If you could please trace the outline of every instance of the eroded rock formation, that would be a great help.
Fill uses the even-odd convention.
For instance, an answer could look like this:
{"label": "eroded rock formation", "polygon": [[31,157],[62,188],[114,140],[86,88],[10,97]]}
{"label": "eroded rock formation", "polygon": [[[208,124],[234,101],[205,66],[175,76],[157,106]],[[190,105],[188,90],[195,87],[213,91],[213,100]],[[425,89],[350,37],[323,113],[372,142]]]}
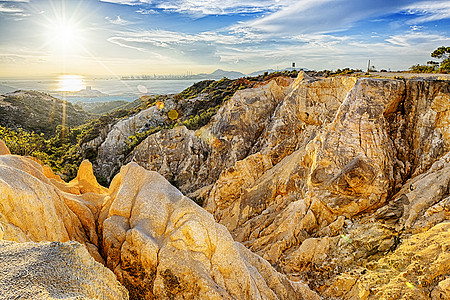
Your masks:
{"label": "eroded rock formation", "polygon": [[[0,238],[19,241],[62,241],[75,240],[85,245],[93,257],[106,264],[129,290],[131,298],[254,299],[314,299],[320,296],[326,299],[448,299],[450,292],[450,276],[448,235],[450,215],[450,81],[431,79],[396,79],[336,77],[317,80],[301,73],[294,83],[287,85],[276,81],[237,93],[224,104],[208,125],[193,131],[181,126],[151,135],[130,153],[129,160],[107,189],[97,185],[88,162],[81,165],[78,178],[67,184],[48,169],[31,160],[10,155],[3,147],[0,158]],[[204,211],[184,195],[204,199]],[[33,207],[42,208],[32,215]],[[53,220],[42,225],[41,219]]]}
{"label": "eroded rock formation", "polygon": [[[76,179],[67,184],[34,160],[8,154],[0,155],[0,240],[10,241],[1,243],[0,252],[10,264],[14,264],[9,258],[13,255],[30,258],[30,266],[24,261],[19,269],[12,266],[3,270],[4,281],[0,282],[1,289],[8,289],[14,281],[20,285],[9,292],[13,296],[22,293],[36,299],[54,299],[60,297],[97,297],[101,295],[106,299],[128,298],[126,292],[105,268],[86,256],[88,252],[98,261],[103,263],[115,273],[119,281],[128,289],[131,299],[281,299],[320,299],[317,295],[301,282],[294,282],[275,270],[269,263],[234,240],[224,226],[217,223],[211,215],[182,194],[158,173],[148,171],[133,163],[126,165],[114,179],[109,189],[99,186],[92,172],[92,165],[86,161],[81,165]],[[33,285],[24,288],[20,283],[36,277],[46,276],[35,280]],[[98,277],[89,287],[85,284],[97,272],[106,277]],[[64,276],[57,277],[64,269],[67,264],[72,265]],[[35,244],[41,241],[53,241],[69,243]],[[31,273],[28,279],[21,275],[23,270]],[[56,270],[54,274],[47,274],[52,267]],[[81,276],[79,280],[70,279],[74,276]],[[52,266],[47,261],[55,259]]]}
{"label": "eroded rock formation", "polygon": [[[301,73],[298,79],[270,102],[276,104],[257,130],[236,124],[246,124],[249,119],[247,111],[252,111],[251,116],[261,116],[265,107],[259,107],[254,97],[259,93],[255,90],[248,92],[249,97],[235,96],[208,125],[195,132],[184,128],[165,131],[150,137],[133,151],[133,160],[151,170],[156,170],[174,182],[183,191],[205,199],[204,207],[214,215],[215,219],[229,229],[233,237],[293,278],[304,278],[324,296],[331,297],[333,288],[343,283],[339,276],[345,270],[367,271],[367,265],[394,251],[404,239],[448,220],[449,171],[445,168],[449,150],[450,90],[449,81],[429,79],[387,79],[338,77],[318,80]],[[242,154],[229,159],[234,150],[223,145],[233,145],[233,141],[245,141]],[[345,297],[359,277],[352,274],[346,282],[348,289],[333,297]],[[161,162],[150,159],[147,153],[161,154]],[[233,101],[240,102],[240,109],[233,111]],[[224,134],[229,128],[239,129],[228,136]],[[437,280],[428,289],[436,287]]]}
{"label": "eroded rock formation", "polygon": [[223,225],[217,224],[211,215],[182,194],[158,173],[147,171],[136,164],[132,163],[123,167],[119,175],[115,177],[110,188],[110,197],[104,205],[99,221],[103,235],[103,249],[107,264],[118,276],[119,280],[127,286],[133,299],[176,299],[180,298],[199,299],[320,299],[302,283],[291,281],[276,271],[265,261],[232,239],[230,234]]}

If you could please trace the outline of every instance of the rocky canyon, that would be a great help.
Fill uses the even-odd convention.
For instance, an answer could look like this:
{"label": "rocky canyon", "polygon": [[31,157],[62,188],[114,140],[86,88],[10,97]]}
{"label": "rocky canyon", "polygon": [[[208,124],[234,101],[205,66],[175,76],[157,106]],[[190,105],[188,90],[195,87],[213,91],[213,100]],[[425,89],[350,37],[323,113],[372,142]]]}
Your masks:
{"label": "rocky canyon", "polygon": [[[0,299],[450,299],[450,81],[436,78],[382,78],[355,76],[315,78],[301,72],[296,79],[278,77],[237,91],[225,101],[207,124],[193,131],[182,125],[164,129],[149,135],[128,152],[124,150],[128,137],[168,121],[168,113],[182,104],[169,98],[163,109],[153,106],[105,127],[97,138],[86,143],[84,147],[95,147],[99,158],[91,164],[87,159],[79,166],[77,178],[67,182],[36,158],[13,155],[0,140]],[[94,170],[111,181],[108,188],[101,186],[94,177]],[[201,103],[201,94],[182,105]]]}

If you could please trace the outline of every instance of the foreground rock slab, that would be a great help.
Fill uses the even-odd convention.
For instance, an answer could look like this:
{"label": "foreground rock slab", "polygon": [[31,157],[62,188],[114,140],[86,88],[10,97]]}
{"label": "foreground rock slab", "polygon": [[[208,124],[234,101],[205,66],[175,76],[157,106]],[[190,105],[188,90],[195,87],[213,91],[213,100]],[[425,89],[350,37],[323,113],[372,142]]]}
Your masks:
{"label": "foreground rock slab", "polygon": [[76,242],[59,243],[61,242],[21,243],[0,240],[0,299],[105,299],[115,300],[128,299],[128,292],[116,279],[113,273],[92,258],[84,246]]}

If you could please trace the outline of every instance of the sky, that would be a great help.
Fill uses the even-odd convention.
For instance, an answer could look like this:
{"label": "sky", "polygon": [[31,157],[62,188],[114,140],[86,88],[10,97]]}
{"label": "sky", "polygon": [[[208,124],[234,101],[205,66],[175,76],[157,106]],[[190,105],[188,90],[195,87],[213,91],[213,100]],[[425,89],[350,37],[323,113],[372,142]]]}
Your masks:
{"label": "sky", "polygon": [[102,76],[115,75],[209,73],[219,68],[247,73],[268,69],[283,69],[295,62],[296,66],[314,70],[352,68],[367,69],[368,59],[376,69],[405,70],[414,64],[424,64],[431,59],[430,54],[437,47],[450,45],[450,1],[377,0],[94,0],[12,0],[0,2],[0,77],[38,77],[71,74]]}

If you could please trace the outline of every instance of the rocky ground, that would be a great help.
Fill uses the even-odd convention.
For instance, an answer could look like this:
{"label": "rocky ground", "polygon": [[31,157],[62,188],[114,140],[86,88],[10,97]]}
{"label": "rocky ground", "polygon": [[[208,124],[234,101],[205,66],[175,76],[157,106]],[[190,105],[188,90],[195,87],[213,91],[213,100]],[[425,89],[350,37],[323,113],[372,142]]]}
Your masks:
{"label": "rocky ground", "polygon": [[[29,159],[12,155],[0,144],[0,238],[14,242],[76,241],[86,246],[91,256],[114,272],[119,282],[127,288],[131,299],[397,299],[450,299],[450,82],[434,78],[387,78],[332,77],[318,80],[301,73],[293,83],[274,80],[238,92],[225,103],[207,125],[195,131],[181,126],[150,135],[125,158],[125,164],[108,189],[98,185],[88,161],[82,164],[76,179],[66,184],[47,168]],[[108,155],[127,137],[126,130],[132,132],[163,112],[155,107],[117,123],[99,144],[108,171],[116,167]],[[191,199],[203,204],[204,209],[195,204]]]}

